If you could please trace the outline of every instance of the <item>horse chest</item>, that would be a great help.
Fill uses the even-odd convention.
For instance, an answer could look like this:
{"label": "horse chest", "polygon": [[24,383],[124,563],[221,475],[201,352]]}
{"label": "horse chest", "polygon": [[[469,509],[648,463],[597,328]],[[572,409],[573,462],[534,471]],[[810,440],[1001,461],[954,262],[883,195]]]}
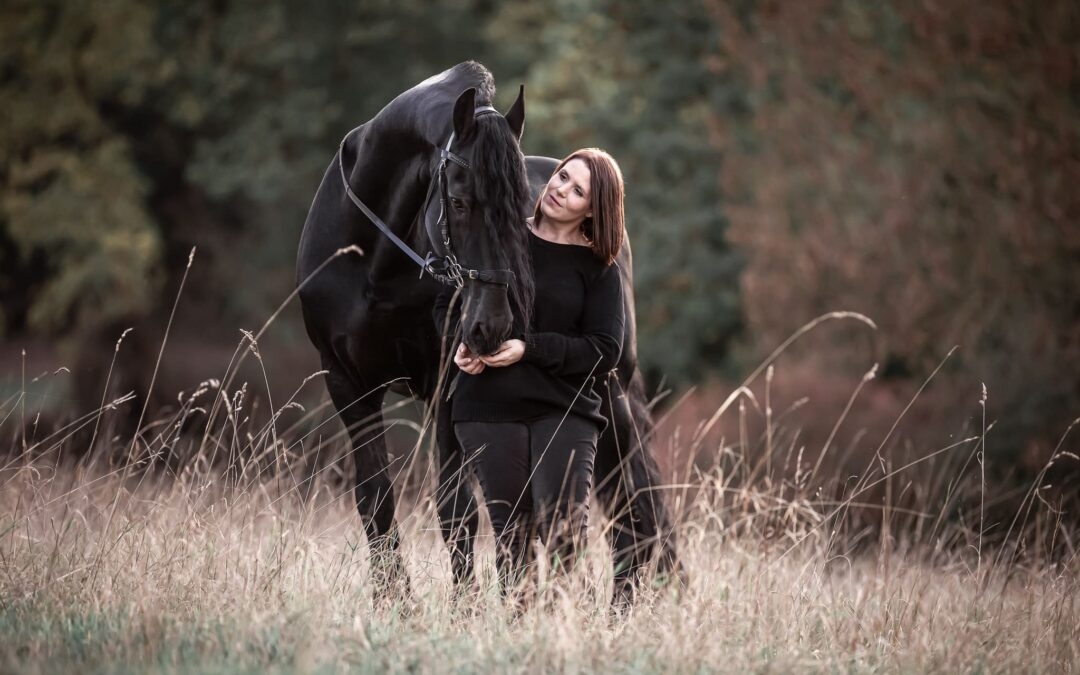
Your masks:
{"label": "horse chest", "polygon": [[431,301],[419,296],[399,292],[396,297],[374,289],[356,293],[338,315],[337,348],[356,371],[387,378],[408,377],[414,390],[422,390],[436,369],[437,349],[435,332],[431,319]]}

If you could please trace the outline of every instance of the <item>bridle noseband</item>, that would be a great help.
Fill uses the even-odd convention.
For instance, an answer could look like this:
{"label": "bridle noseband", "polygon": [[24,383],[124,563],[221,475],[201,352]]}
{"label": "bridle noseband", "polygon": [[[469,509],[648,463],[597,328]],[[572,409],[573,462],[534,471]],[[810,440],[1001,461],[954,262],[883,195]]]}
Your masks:
{"label": "bridle noseband", "polygon": [[[467,279],[507,287],[515,275],[510,269],[496,269],[484,270],[464,267],[458,260],[452,249],[447,211],[448,199],[448,182],[446,178],[447,162],[451,161],[467,170],[471,170],[470,162],[450,150],[454,139],[453,130],[445,147],[441,147],[436,179],[431,181],[417,217],[424,218],[432,194],[437,186],[440,198],[440,212],[438,221],[446,254],[441,257],[430,251],[424,259],[402,240],[356,196],[348,182],[342,159],[346,141],[359,127],[347,133],[339,145],[338,162],[344,188],[351,201],[400,249],[421,267],[420,277],[426,271],[431,277],[444,284],[461,288]],[[474,117],[490,114],[500,114],[491,105],[474,108]]]}

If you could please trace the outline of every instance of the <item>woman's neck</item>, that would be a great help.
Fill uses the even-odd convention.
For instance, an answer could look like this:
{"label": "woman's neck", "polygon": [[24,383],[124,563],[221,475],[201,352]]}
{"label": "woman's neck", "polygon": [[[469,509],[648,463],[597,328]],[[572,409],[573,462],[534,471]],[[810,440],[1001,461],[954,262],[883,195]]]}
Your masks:
{"label": "woman's neck", "polygon": [[542,218],[538,227],[531,216],[527,221],[536,234],[550,241],[557,243],[589,246],[590,242],[581,234],[581,223],[561,223],[552,221]]}

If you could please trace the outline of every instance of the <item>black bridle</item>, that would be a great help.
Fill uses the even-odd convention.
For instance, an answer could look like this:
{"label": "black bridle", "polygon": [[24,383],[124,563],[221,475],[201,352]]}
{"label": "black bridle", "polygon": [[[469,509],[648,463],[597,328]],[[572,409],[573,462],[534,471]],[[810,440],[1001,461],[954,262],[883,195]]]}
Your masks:
{"label": "black bridle", "polygon": [[[467,170],[472,170],[469,162],[450,150],[454,137],[453,130],[445,147],[441,147],[436,179],[431,181],[417,218],[424,218],[432,193],[438,188],[440,199],[440,212],[438,221],[446,254],[441,257],[430,251],[424,259],[402,240],[370,209],[356,195],[349,184],[344,168],[342,159],[346,141],[359,127],[347,133],[339,145],[338,162],[344,188],[351,201],[400,249],[421,267],[420,277],[426,271],[431,277],[444,284],[461,288],[467,279],[507,287],[515,274],[510,269],[497,269],[483,270],[464,267],[458,260],[452,249],[447,211],[448,201],[448,182],[446,178],[447,161],[451,161]],[[489,105],[474,109],[475,118],[487,114],[499,114],[497,110]]]}

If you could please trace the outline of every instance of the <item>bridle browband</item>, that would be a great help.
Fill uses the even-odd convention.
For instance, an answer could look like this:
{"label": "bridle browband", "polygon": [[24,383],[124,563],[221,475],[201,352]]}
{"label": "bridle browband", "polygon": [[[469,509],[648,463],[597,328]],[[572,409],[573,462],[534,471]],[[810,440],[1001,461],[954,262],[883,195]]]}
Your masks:
{"label": "bridle browband", "polygon": [[[421,268],[420,278],[426,270],[431,277],[444,284],[461,288],[466,279],[508,287],[515,273],[508,269],[496,269],[486,270],[467,268],[460,264],[452,250],[447,212],[448,186],[446,175],[447,162],[451,161],[467,170],[472,170],[469,162],[450,150],[455,137],[452,130],[445,147],[441,147],[437,177],[431,181],[417,217],[424,218],[432,194],[438,184],[440,203],[439,225],[446,254],[441,257],[430,251],[424,259],[402,240],[369,208],[359,199],[350,186],[343,165],[343,155],[346,141],[359,127],[347,133],[339,145],[338,162],[343,184],[349,198],[389,239]],[[492,106],[482,106],[474,109],[474,117],[490,114],[501,114]]]}

